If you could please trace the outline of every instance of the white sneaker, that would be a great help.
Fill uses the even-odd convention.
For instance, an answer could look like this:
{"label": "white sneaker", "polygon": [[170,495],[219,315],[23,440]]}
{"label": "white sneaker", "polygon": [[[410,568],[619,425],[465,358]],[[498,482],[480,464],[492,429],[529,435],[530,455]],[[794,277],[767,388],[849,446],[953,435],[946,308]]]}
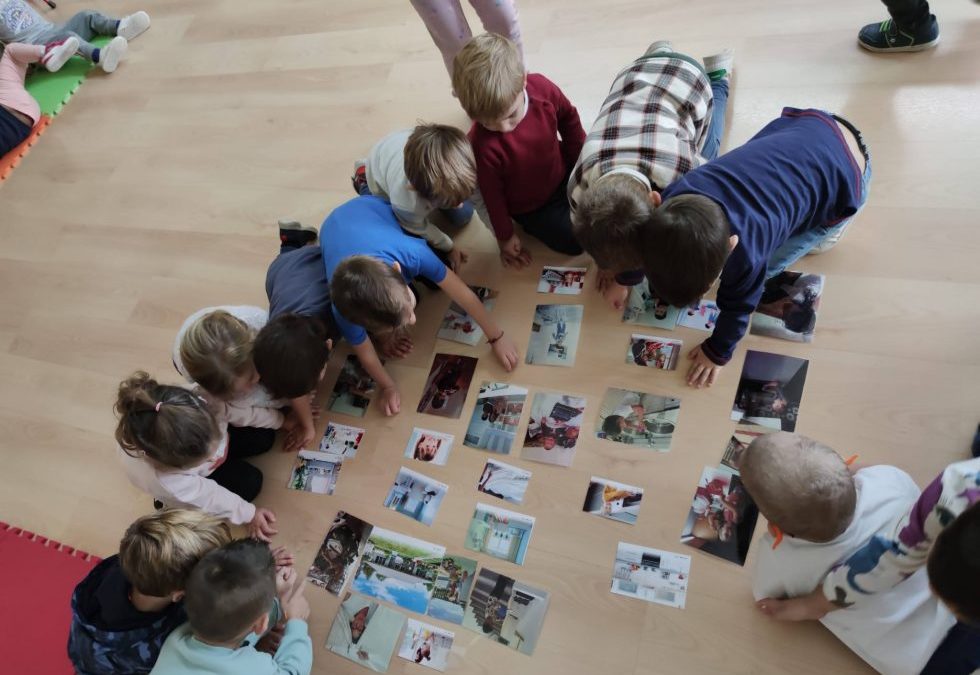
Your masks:
{"label": "white sneaker", "polygon": [[117,31],[117,35],[129,41],[140,35],[150,27],[150,18],[147,12],[143,11],[139,11],[120,19]]}
{"label": "white sneaker", "polygon": [[98,64],[104,72],[111,73],[115,71],[121,59],[126,55],[128,48],[128,42],[123,36],[116,36],[105,46],[100,48]]}
{"label": "white sneaker", "polygon": [[40,61],[43,66],[50,72],[56,72],[61,69],[64,65],[77,51],[80,43],[78,37],[71,36],[62,41],[47,44],[45,52]]}
{"label": "white sneaker", "polygon": [[650,45],[644,55],[653,55],[659,53],[668,53],[673,52],[672,42],[668,40],[660,40],[654,42]]}
{"label": "white sneaker", "polygon": [[734,49],[729,48],[719,53],[704,57],[703,60],[705,70],[709,75],[714,72],[719,71],[724,71],[723,77],[728,78],[732,75],[734,58]]}

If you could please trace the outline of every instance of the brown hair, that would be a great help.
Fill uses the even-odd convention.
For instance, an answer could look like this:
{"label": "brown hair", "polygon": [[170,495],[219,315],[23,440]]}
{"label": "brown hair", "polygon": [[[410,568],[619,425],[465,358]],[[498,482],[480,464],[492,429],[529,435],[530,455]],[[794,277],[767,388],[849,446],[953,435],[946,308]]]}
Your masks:
{"label": "brown hair", "polygon": [[980,625],[980,587],[976,582],[980,569],[980,501],[965,510],[943,529],[935,540],[927,562],[927,572],[933,592],[956,614],[957,618],[975,627]]}
{"label": "brown hair", "polygon": [[325,342],[330,338],[323,321],[315,317],[286,313],[272,317],[256,336],[253,346],[253,359],[262,384],[273,397],[293,399],[309,393],[315,388],[331,351]]}
{"label": "brown hair", "polygon": [[207,553],[231,541],[232,537],[228,524],[220,518],[198,510],[182,509],[169,509],[141,517],[128,527],[120,543],[119,562],[126,579],[140,592],[151,596],[162,597],[185,589],[188,577],[196,564]]}
{"label": "brown hair", "polygon": [[205,401],[184,387],[160,384],[144,371],[138,371],[120,384],[114,410],[119,419],[115,435],[116,440],[126,453],[137,458],[146,457],[169,467],[186,468],[198,465],[207,458],[211,444],[219,435],[217,424]]}
{"label": "brown hair", "polygon": [[785,432],[775,432],[755,438],[744,451],[739,461],[739,468],[742,481],[763,515],[786,534],[809,541],[821,543],[831,541],[845,531],[853,519],[857,496],[853,477],[843,459],[832,449],[804,436]]}
{"label": "brown hair", "polygon": [[378,332],[399,327],[404,324],[406,283],[400,272],[391,265],[370,256],[359,255],[346,258],[335,268],[330,284],[331,299],[335,307],[348,321],[362,326],[370,332]]}
{"label": "brown hair", "polygon": [[452,85],[463,109],[472,120],[487,122],[498,120],[506,114],[525,86],[525,71],[520,52],[514,43],[499,34],[485,33],[472,38],[454,58],[452,72]]}
{"label": "brown hair", "polygon": [[189,376],[204,389],[218,398],[227,399],[234,395],[236,386],[241,378],[251,375],[254,370],[252,355],[253,331],[241,320],[223,310],[216,310],[199,318],[187,328],[181,340],[179,351],[181,360]]}
{"label": "brown hair", "polygon": [[686,194],[668,199],[658,208],[653,210],[650,221],[641,233],[639,249],[652,294],[675,307],[683,307],[700,300],[721,272],[729,253],[730,224],[720,206],[709,198],[699,195]]}
{"label": "brown hair", "polygon": [[409,137],[404,149],[404,168],[407,179],[419,196],[442,207],[454,207],[471,198],[477,183],[475,160],[470,143],[464,132],[455,127],[438,124],[419,124]]}
{"label": "brown hair", "polygon": [[643,265],[637,253],[638,234],[649,220],[654,209],[649,197],[649,191],[641,182],[626,174],[605,175],[590,185],[581,197],[573,219],[574,235],[584,250],[592,256],[600,268],[618,272],[639,268]]}

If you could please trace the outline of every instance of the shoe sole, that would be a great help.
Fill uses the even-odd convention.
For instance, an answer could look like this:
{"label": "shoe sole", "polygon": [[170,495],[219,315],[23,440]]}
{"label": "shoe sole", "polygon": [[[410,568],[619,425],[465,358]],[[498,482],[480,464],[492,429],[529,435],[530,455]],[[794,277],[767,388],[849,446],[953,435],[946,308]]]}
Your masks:
{"label": "shoe sole", "polygon": [[[66,40],[65,46],[57,58],[51,57],[48,61],[43,63],[44,67],[50,72],[56,72],[62,68],[67,62],[77,51],[79,44],[78,40],[74,38],[69,38],[70,41]],[[73,44],[74,48],[69,47]]]}
{"label": "shoe sole", "polygon": [[100,61],[99,65],[102,70],[107,73],[112,73],[117,69],[120,62],[126,55],[128,44],[124,38],[116,37],[100,52]]}
{"label": "shoe sole", "polygon": [[317,235],[319,230],[309,226],[304,226],[296,221],[290,221],[280,220],[277,222],[279,229],[288,231],[305,232]]}
{"label": "shoe sole", "polygon": [[917,52],[926,50],[934,47],[939,44],[940,39],[938,35],[935,39],[929,42],[905,47],[877,47],[869,45],[858,39],[859,46],[868,51],[876,53],[907,52]]}
{"label": "shoe sole", "polygon": [[151,27],[151,23],[148,16],[146,24],[137,30],[130,30],[116,33],[120,36],[129,41],[141,35],[147,31]]}

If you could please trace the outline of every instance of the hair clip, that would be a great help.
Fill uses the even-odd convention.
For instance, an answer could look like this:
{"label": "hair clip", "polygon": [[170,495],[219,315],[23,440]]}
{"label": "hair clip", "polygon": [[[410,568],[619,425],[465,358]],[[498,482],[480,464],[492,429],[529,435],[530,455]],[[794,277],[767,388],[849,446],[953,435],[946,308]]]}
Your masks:
{"label": "hair clip", "polygon": [[768,526],[771,535],[773,536],[774,540],[771,548],[774,550],[782,543],[784,537],[783,533],[779,527],[771,523],[770,522]]}
{"label": "hair clip", "polygon": [[155,412],[159,413],[162,405],[163,405],[163,401],[160,401],[155,404],[154,408]]}
{"label": "hair clip", "polygon": [[844,460],[845,465],[849,467],[854,464],[857,460],[859,456],[859,455],[855,454]]}

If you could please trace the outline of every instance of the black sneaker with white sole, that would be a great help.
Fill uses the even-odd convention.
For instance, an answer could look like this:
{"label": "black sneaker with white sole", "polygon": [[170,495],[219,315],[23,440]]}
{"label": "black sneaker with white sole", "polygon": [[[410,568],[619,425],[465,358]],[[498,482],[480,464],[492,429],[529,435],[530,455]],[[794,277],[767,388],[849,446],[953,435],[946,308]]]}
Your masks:
{"label": "black sneaker with white sole", "polygon": [[887,19],[881,22],[864,26],[859,33],[858,42],[861,47],[867,50],[875,52],[913,52],[925,50],[937,46],[940,36],[938,25],[935,15],[930,14],[920,25],[914,28],[902,28],[892,19]]}

